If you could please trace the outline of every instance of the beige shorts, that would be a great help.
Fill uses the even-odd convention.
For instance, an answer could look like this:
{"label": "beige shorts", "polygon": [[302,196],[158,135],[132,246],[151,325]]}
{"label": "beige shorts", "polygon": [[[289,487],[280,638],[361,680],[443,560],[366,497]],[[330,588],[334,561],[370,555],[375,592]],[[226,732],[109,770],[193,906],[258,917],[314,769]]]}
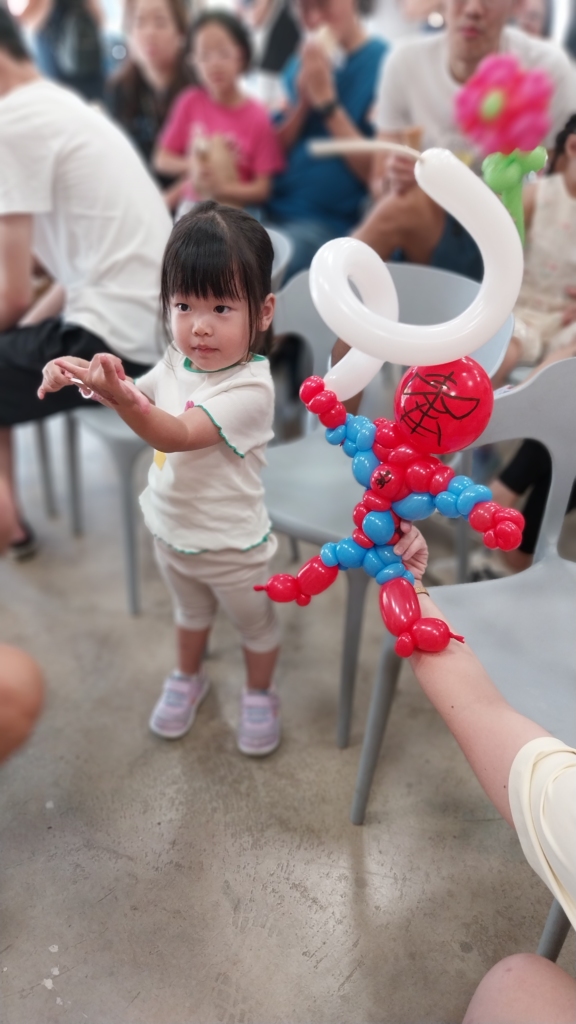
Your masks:
{"label": "beige shorts", "polygon": [[514,336],[520,341],[521,349],[520,362],[527,365],[534,365],[547,355],[559,348],[569,344],[576,339],[576,322],[562,328],[562,312],[552,313],[536,310],[527,307],[517,306],[514,312],[515,321]]}
{"label": "beige shorts", "polygon": [[231,549],[195,554],[180,553],[157,538],[154,542],[156,559],[162,576],[171,594],[176,624],[181,628],[198,631],[210,628],[213,624],[218,606],[221,605],[228,617],[241,633],[243,647],[260,654],[277,648],[280,638],[280,631],[274,605],[265,592],[255,592],[253,587],[267,582],[270,575],[269,563],[277,548],[277,538],[272,534],[267,541],[245,552]]}

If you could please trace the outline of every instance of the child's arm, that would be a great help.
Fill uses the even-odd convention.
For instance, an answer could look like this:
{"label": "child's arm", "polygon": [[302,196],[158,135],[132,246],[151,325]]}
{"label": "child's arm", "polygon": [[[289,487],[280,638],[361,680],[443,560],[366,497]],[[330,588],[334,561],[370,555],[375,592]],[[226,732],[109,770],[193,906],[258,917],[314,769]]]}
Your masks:
{"label": "child's arm", "polygon": [[219,430],[202,408],[191,409],[176,417],[156,407],[125,377],[120,378],[114,356],[102,354],[94,357],[88,367],[80,367],[68,359],[59,359],[54,362],[64,373],[79,379],[86,390],[91,391],[105,404],[113,408],[130,427],[136,433],[151,446],[165,453],[192,451],[212,446],[222,441]]}
{"label": "child's arm", "polygon": [[[502,816],[513,826],[508,797],[508,779],[513,761],[520,749],[531,740],[549,734],[544,728],[514,710],[506,701],[494,685],[476,656],[466,644],[451,642],[444,650],[430,654],[417,650],[411,657],[411,664],[420,685],[451,731],[488,796]],[[407,553],[411,563],[407,566],[414,572],[413,563],[427,559],[427,545],[420,531],[412,524],[409,530],[398,544],[397,549],[406,542],[405,565]],[[418,597],[423,616],[447,620],[428,595],[423,594]]]}
{"label": "child's arm", "polygon": [[190,172],[190,159],[188,155],[183,155],[172,152],[160,146],[156,151],[153,157],[153,166],[156,171],[164,175],[177,177],[184,176],[188,177]]}
{"label": "child's arm", "polygon": [[214,199],[222,204],[230,203],[243,205],[260,204],[266,202],[270,195],[271,189],[271,175],[261,175],[248,182],[234,181],[220,182],[217,175],[212,174],[208,171],[202,178],[202,187]]}

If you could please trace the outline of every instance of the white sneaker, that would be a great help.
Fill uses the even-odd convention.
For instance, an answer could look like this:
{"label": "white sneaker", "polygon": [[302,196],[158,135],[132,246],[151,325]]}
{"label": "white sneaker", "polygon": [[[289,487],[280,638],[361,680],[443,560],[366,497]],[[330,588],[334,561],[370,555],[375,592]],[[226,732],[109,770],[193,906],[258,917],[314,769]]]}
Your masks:
{"label": "white sneaker", "polygon": [[162,693],[154,708],[148,725],[152,732],[164,738],[175,739],[184,736],[190,729],[194,721],[197,710],[209,691],[210,685],[202,670],[196,675],[188,676],[175,670],[164,681]]}
{"label": "white sneaker", "polygon": [[248,756],[264,756],[276,750],[280,742],[280,703],[278,695],[273,689],[265,691],[244,690],[242,695],[240,720],[237,733],[237,744],[239,751]]}

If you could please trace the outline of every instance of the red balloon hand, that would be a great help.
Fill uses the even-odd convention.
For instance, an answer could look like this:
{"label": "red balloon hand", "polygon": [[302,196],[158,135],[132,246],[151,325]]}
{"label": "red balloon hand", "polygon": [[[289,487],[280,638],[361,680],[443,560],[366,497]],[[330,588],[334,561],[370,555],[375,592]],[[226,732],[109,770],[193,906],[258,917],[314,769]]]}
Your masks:
{"label": "red balloon hand", "polygon": [[519,547],[525,523],[524,517],[518,510],[511,508],[504,508],[494,502],[482,502],[475,506],[469,516],[469,521],[473,528],[484,534],[484,544],[491,549],[498,548],[505,551],[513,550]]}
{"label": "red balloon hand", "polygon": [[345,407],[338,399],[335,393],[326,389],[323,379],[317,376],[311,376],[304,381],[300,389],[300,397],[307,409],[318,416],[321,423],[326,427],[332,429],[345,423],[347,415]]}

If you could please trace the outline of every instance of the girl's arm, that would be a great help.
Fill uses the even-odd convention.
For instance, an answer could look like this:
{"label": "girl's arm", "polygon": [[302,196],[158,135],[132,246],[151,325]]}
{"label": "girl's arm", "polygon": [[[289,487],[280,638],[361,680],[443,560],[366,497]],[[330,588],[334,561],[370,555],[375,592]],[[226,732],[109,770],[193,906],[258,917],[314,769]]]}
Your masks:
{"label": "girl's arm", "polygon": [[[435,653],[415,652],[410,659],[415,674],[422,688],[453,734],[486,793],[501,815],[513,826],[513,822],[508,799],[508,782],[511,766],[519,750],[532,739],[550,735],[545,729],[514,710],[495,687],[478,659],[467,645],[451,641],[445,650]],[[427,558],[427,545],[420,532],[413,525],[396,547],[396,551],[406,541],[408,554],[404,559],[409,568]],[[419,598],[422,615],[447,620],[428,595],[421,594]]]}
{"label": "girl's arm", "polygon": [[261,175],[248,182],[227,182],[220,184],[216,183],[210,188],[209,179],[206,175],[207,186],[214,199],[222,203],[235,203],[243,205],[258,204],[266,202],[271,192],[271,177],[267,175]]}
{"label": "girl's arm", "polygon": [[153,156],[153,166],[156,171],[162,174],[175,177],[188,176],[190,172],[190,160],[188,156],[174,153],[160,146],[155,152]]}
{"label": "girl's arm", "polygon": [[124,376],[119,375],[117,358],[103,353],[94,357],[88,367],[81,367],[75,362],[65,359],[54,360],[55,364],[68,378],[73,377],[82,382],[83,388],[94,393],[103,403],[115,410],[134,432],[152,447],[165,453],[192,451],[212,446],[222,441],[219,430],[202,409],[191,409],[176,417],[156,407]]}

